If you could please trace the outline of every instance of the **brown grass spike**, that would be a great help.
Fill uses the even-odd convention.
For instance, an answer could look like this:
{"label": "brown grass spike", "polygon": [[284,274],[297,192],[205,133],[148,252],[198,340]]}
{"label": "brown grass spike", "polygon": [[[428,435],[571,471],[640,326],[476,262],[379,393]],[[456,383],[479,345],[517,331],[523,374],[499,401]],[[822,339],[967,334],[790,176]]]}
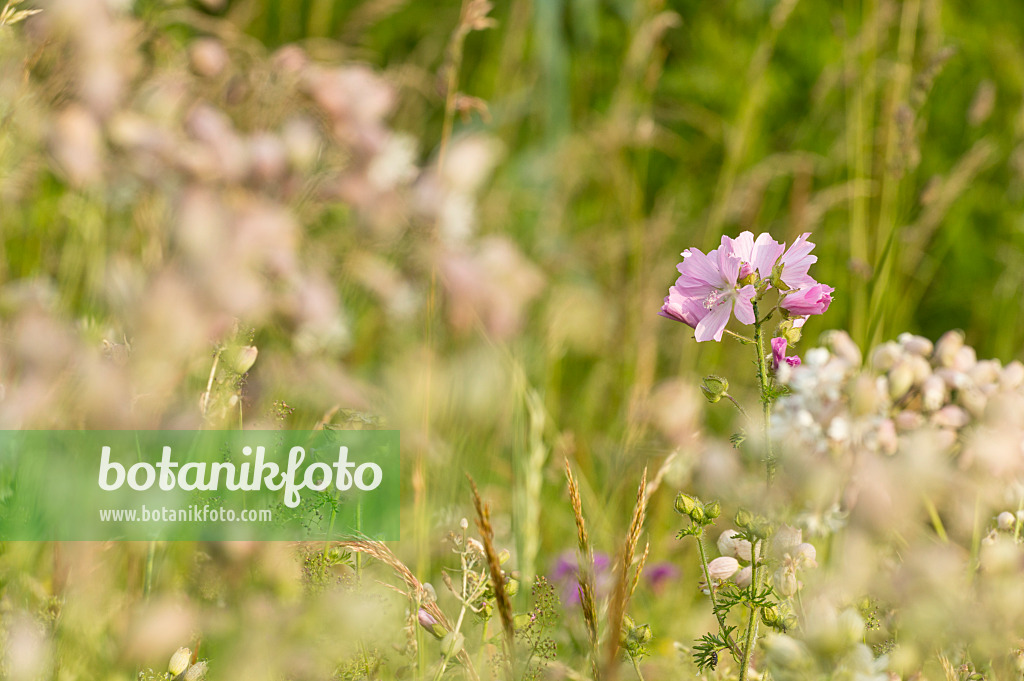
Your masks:
{"label": "brown grass spike", "polygon": [[564,463],[570,499],[577,526],[579,551],[577,577],[581,607],[591,646],[591,657],[594,677],[595,681],[601,681],[601,676],[598,661],[598,623],[596,611],[593,565],[594,565],[592,549],[590,545],[577,482],[566,459]]}

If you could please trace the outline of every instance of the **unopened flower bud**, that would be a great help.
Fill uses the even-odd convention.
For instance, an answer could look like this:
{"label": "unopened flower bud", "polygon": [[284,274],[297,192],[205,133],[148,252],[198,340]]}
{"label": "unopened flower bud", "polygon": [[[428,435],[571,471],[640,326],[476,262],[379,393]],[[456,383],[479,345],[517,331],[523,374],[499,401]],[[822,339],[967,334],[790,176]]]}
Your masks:
{"label": "unopened flower bud", "polygon": [[965,410],[955,405],[947,405],[933,414],[931,420],[933,424],[941,427],[954,428],[960,428],[968,424],[971,419]]}
{"label": "unopened flower bud", "polygon": [[728,391],[729,385],[728,381],[724,378],[712,375],[710,375],[704,378],[701,390],[708,402],[715,403],[719,401]]}
{"label": "unopened flower bud", "polygon": [[907,333],[901,333],[897,339],[899,343],[907,353],[918,356],[925,357],[931,356],[934,348],[933,344],[928,338]]}
{"label": "unopened flower bud", "polygon": [[747,529],[754,520],[753,515],[750,511],[741,508],[737,512],[734,519],[735,524],[742,529]]}
{"label": "unopened flower bud", "polygon": [[511,555],[509,549],[503,549],[498,553],[498,558],[499,564],[504,564],[510,559]]}
{"label": "unopened flower bud", "polygon": [[728,556],[723,556],[712,560],[708,564],[708,576],[712,579],[724,581],[739,571],[740,565],[736,559]]}
{"label": "unopened flower bud", "polygon": [[890,341],[881,344],[874,349],[871,359],[872,367],[878,371],[888,371],[903,357],[905,353],[901,346],[894,342]]}
{"label": "unopened flower bud", "polygon": [[913,367],[906,358],[897,362],[888,373],[889,385],[889,395],[894,401],[898,400],[906,394],[913,385],[915,376]]}
{"label": "unopened flower bud", "polygon": [[832,352],[836,356],[842,359],[850,365],[856,367],[860,366],[862,359],[861,351],[851,338],[845,331],[837,330],[828,331],[824,336],[824,343]]}
{"label": "unopened flower bud", "polygon": [[1001,369],[999,380],[1000,386],[1006,390],[1013,390],[1024,384],[1024,364],[1018,360],[1014,360]]}
{"label": "unopened flower bud", "polygon": [[653,634],[649,624],[644,624],[634,629],[634,639],[641,645],[647,645],[653,638]]}
{"label": "unopened flower bud", "polygon": [[518,579],[510,578],[505,585],[505,589],[506,593],[510,596],[514,596],[518,593],[520,584]]}
{"label": "unopened flower bud", "polygon": [[941,408],[945,404],[947,397],[947,392],[945,382],[941,377],[933,374],[926,379],[922,385],[922,406],[927,411],[935,411]]}
{"label": "unopened flower bud", "polygon": [[1016,522],[1016,518],[1014,514],[1009,512],[1003,511],[997,517],[997,521],[998,529],[1005,531],[1012,530]]}
{"label": "unopened flower bud", "polygon": [[779,324],[777,335],[785,339],[790,346],[796,345],[800,340],[802,336],[802,328],[796,325],[794,319],[788,319]]}
{"label": "unopened flower bud", "polygon": [[694,523],[703,524],[706,519],[706,516],[703,505],[697,505],[689,514]]}
{"label": "unopened flower bud", "polygon": [[168,666],[168,672],[173,676],[180,674],[188,668],[192,653],[190,649],[185,647],[181,647],[171,656]]}
{"label": "unopened flower bud", "polygon": [[459,524],[460,528],[464,531],[468,529],[469,523],[468,525],[468,521],[466,518],[462,518]]}
{"label": "unopened flower bud", "polygon": [[257,358],[258,350],[255,346],[246,346],[236,349],[228,353],[226,358],[230,369],[238,374],[245,374],[254,364]]}
{"label": "unopened flower bud", "polygon": [[933,357],[934,362],[939,366],[946,367],[952,367],[955,363],[957,354],[964,345],[964,333],[960,330],[951,330],[942,335],[935,345]]}
{"label": "unopened flower bud", "polygon": [[464,635],[459,632],[450,632],[443,637],[441,645],[442,653],[450,658],[455,656],[462,651],[465,641]]}
{"label": "unopened flower bud", "polygon": [[189,667],[184,676],[184,681],[202,681],[206,676],[208,669],[208,665],[206,661],[201,661]]}
{"label": "unopened flower bud", "polygon": [[676,497],[674,507],[676,511],[682,515],[690,516],[693,510],[699,505],[699,501],[688,495],[680,492]]}
{"label": "unopened flower bud", "polygon": [[760,615],[763,623],[767,626],[773,628],[778,628],[782,622],[782,618],[776,605],[762,607]]}
{"label": "unopened flower bud", "polygon": [[716,500],[704,505],[704,512],[707,518],[712,520],[718,518],[721,513],[721,508],[720,503]]}
{"label": "unopened flower bud", "polygon": [[784,568],[780,568],[774,575],[774,580],[777,591],[782,595],[788,597],[792,596],[799,590],[799,583],[793,570]]}
{"label": "unopened flower bud", "polygon": [[418,612],[418,620],[420,625],[436,638],[440,640],[445,636],[447,632],[433,616],[422,607]]}
{"label": "unopened flower bud", "polygon": [[745,588],[749,587],[752,581],[752,566],[746,566],[739,570],[733,577],[734,583],[741,588]]}

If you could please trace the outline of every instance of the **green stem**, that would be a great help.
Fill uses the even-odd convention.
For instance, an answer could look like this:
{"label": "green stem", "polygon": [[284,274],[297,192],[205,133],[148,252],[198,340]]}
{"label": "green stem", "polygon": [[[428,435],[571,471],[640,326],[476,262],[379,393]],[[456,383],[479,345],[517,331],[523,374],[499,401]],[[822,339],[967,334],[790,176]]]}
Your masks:
{"label": "green stem", "polygon": [[752,302],[755,319],[755,329],[754,336],[758,367],[757,371],[760,387],[763,412],[763,434],[766,451],[766,471],[767,481],[770,486],[773,481],[775,473],[776,463],[772,443],[770,437],[770,416],[771,402],[769,388],[769,379],[767,362],[763,340],[763,328],[764,320],[758,320],[757,300]]}
{"label": "green stem", "polygon": [[629,656],[637,675],[639,681],[645,681],[643,674],[642,674],[638,663],[635,657],[630,654]]}
{"label": "green stem", "polygon": [[739,664],[741,655],[740,651],[737,646],[727,634],[725,622],[725,613],[720,610],[717,604],[715,593],[715,589],[709,574],[708,563],[703,540],[703,529],[700,534],[696,536],[698,544],[703,573],[708,582],[708,588],[714,614],[720,626],[720,630],[723,636],[729,644],[729,649],[734,658]]}
{"label": "green stem", "polygon": [[[749,613],[748,624],[744,639],[744,644],[739,676],[739,681],[746,681],[753,647],[756,640],[758,624],[757,608],[752,602],[749,607]],[[760,588],[759,579],[762,573],[758,568],[758,546],[759,542],[755,540],[751,546],[751,583],[750,587],[752,596],[757,594]]]}

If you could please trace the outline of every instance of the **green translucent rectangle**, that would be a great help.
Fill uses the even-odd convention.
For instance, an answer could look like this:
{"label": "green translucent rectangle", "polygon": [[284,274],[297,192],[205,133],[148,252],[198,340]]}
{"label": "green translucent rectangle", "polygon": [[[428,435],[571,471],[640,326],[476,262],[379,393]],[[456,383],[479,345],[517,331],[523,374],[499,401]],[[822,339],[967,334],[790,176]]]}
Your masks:
{"label": "green translucent rectangle", "polygon": [[400,539],[400,471],[398,431],[322,430],[318,431],[0,431],[0,540],[50,541],[87,540],[325,540],[361,537],[390,541]]}

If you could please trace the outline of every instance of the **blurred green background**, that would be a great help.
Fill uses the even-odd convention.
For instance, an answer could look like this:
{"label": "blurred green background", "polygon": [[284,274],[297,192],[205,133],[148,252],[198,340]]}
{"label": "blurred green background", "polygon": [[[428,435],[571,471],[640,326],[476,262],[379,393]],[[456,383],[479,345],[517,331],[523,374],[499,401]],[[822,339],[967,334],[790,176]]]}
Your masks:
{"label": "blurred green background", "polygon": [[[769,231],[780,242],[810,231],[819,258],[814,276],[837,289],[830,310],[807,324],[801,354],[828,328],[846,329],[863,349],[907,331],[934,338],[961,327],[981,358],[1024,359],[1024,222],[1024,4],[952,0],[736,1],[512,0],[494,2],[492,27],[467,33],[463,57],[450,62],[452,40],[466,4],[460,0],[249,0],[113,3],[129,16],[122,111],[197,138],[189,107],[200,101],[224,113],[229,134],[279,130],[293,111],[305,111],[332,138],[316,85],[288,89],[279,48],[297,43],[312,62],[329,66],[367,64],[394,90],[385,125],[414,139],[416,171],[428,180],[441,150],[476,135],[499,142],[493,174],[467,161],[476,219],[467,241],[437,256],[430,219],[417,218],[407,194],[316,194],[324,175],[364,161],[337,133],[291,195],[273,183],[212,179],[164,159],[156,163],[124,141],[137,131],[103,110],[74,115],[53,138],[54,120],[75,97],[72,65],[83,41],[44,24],[76,2],[53,2],[0,48],[4,66],[0,104],[0,277],[4,282],[4,351],[29,338],[2,366],[4,427],[127,427],[149,401],[176,394],[176,406],[151,408],[160,427],[203,426],[210,399],[222,399],[232,427],[384,424],[401,430],[407,474],[401,556],[425,581],[451,556],[439,539],[471,512],[463,472],[488,480],[499,543],[515,547],[517,569],[542,574],[576,539],[561,468],[564,456],[581,472],[583,500],[599,551],[617,551],[643,466],[656,470],[673,450],[684,453],[650,504],[651,561],[669,558],[691,570],[694,559],[671,538],[680,523],[671,506],[678,486],[691,483],[698,458],[718,456],[697,434],[728,434],[734,425],[732,408],[702,404],[696,381],[707,372],[727,375],[738,397],[752,402],[754,376],[748,347],[694,342],[689,328],[656,316],[685,247],[714,248],[723,234]],[[318,271],[316,306],[270,287],[275,304],[230,332],[219,292],[167,293],[167,281],[206,284],[221,260],[204,261],[177,232],[194,183],[230,208],[253,199],[296,216],[295,233],[254,256],[259,265],[292,248],[302,270]],[[116,358],[118,344],[132,347],[119,399],[106,402],[62,377],[71,352],[46,345],[61,329]],[[669,599],[638,592],[638,609],[669,631],[688,629],[675,612],[698,599],[693,571]],[[60,147],[94,133],[113,160],[87,182],[76,182]],[[53,313],[67,328],[37,323],[13,285],[36,278],[54,283]],[[257,345],[260,357],[244,377],[209,368],[214,347]],[[344,342],[316,344],[305,333],[310,309],[344,312]],[[450,145],[444,138],[448,67],[455,63],[456,92],[481,100],[455,122]],[[211,35],[227,47],[230,65],[188,64],[187,49]],[[68,402],[28,412],[34,376],[44,386],[72,387]],[[480,277],[458,285],[446,260],[466,247]],[[366,217],[395,208],[398,226],[380,230]],[[206,316],[215,319],[182,341],[174,333]],[[408,288],[411,302],[398,314],[389,293]],[[701,480],[714,495],[731,470]],[[110,413],[131,403],[125,421],[109,424]],[[103,279],[127,271],[113,288]]]}

